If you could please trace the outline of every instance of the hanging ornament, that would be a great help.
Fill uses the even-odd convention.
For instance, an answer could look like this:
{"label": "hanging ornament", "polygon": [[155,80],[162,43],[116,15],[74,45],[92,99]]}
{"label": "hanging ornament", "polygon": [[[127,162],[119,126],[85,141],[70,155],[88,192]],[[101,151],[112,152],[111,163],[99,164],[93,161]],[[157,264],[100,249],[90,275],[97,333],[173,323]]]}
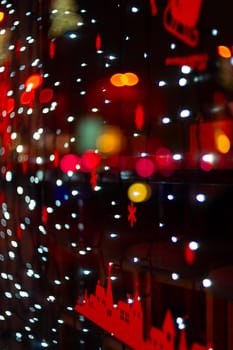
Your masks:
{"label": "hanging ornament", "polygon": [[53,163],[54,167],[58,167],[60,162],[59,158],[59,154],[58,150],[55,150],[53,154]]}
{"label": "hanging ornament", "polygon": [[156,15],[158,11],[157,6],[155,0],[150,0],[151,13],[153,17],[154,16]]}
{"label": "hanging ornament", "polygon": [[144,124],[144,113],[143,106],[140,104],[138,104],[135,110],[135,122],[137,130],[141,130]]}
{"label": "hanging ornament", "polygon": [[19,224],[18,226],[17,224],[16,233],[18,240],[21,240],[22,236],[22,230]]}
{"label": "hanging ornament", "polygon": [[96,39],[96,49],[98,52],[101,48],[101,38],[100,34],[97,34]]}
{"label": "hanging ornament", "polygon": [[42,211],[42,221],[44,225],[46,225],[48,221],[48,214],[47,207],[45,206],[43,206]]}
{"label": "hanging ornament", "polygon": [[197,46],[199,39],[199,33],[196,27],[199,19],[201,6],[202,4],[202,0],[192,0],[192,2],[185,0],[169,0],[166,8],[164,12],[164,25],[166,29],[172,34],[190,46],[193,47]]}
{"label": "hanging ornament", "polygon": [[135,217],[136,210],[136,206],[134,206],[134,202],[133,204],[132,200],[128,206],[128,210],[129,214],[128,215],[128,221],[130,222],[130,226],[133,227],[136,222],[136,215]]}
{"label": "hanging ornament", "polygon": [[51,60],[53,60],[55,56],[55,48],[56,50],[55,45],[55,39],[51,39],[49,45],[49,55]]}
{"label": "hanging ornament", "polygon": [[90,181],[92,189],[94,189],[97,185],[97,174],[95,170],[94,169],[91,173],[91,176]]}

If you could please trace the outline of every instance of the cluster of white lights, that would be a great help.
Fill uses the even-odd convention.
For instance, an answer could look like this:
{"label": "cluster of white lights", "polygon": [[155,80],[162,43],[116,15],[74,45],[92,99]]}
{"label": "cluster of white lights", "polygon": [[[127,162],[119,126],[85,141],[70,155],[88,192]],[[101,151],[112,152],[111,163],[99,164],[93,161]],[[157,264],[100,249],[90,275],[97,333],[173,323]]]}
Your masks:
{"label": "cluster of white lights", "polygon": [[[5,291],[5,298],[12,299],[16,297],[19,299],[31,299],[31,291],[27,291],[16,279],[13,275],[6,272],[1,272],[1,279],[12,281],[17,293],[15,294],[10,290]],[[39,208],[39,203],[32,195],[28,195],[24,186],[20,184],[16,188],[17,195],[24,199],[29,212],[33,211]],[[1,238],[14,236],[14,233],[7,226],[13,215],[6,206],[2,206],[3,217],[1,223],[3,227],[6,227],[6,232],[1,231]],[[27,151],[27,145],[22,143],[20,135],[13,130],[10,134],[11,139],[16,145],[15,150],[19,156],[23,156]],[[21,63],[18,68],[19,75],[24,74],[29,68],[42,70],[43,66],[41,59],[35,56],[30,64]],[[33,108],[27,108],[20,105],[15,108],[10,117],[13,119],[16,115],[25,116],[30,119],[37,110]],[[177,80],[179,87],[184,87],[188,85],[191,80],[188,76],[192,71],[191,67],[182,65],[181,70],[182,76]],[[10,247],[6,254],[6,259],[15,260],[17,256],[16,250],[19,246],[18,241],[12,238],[10,241]],[[36,38],[28,34],[25,39],[20,48],[20,52],[25,54],[31,49],[31,45],[36,43]],[[76,242],[70,242],[70,247],[75,249],[76,253],[83,257],[93,250],[89,246],[80,248]],[[45,121],[48,115],[56,109],[58,104],[56,101],[52,101],[49,106],[41,106],[41,112]],[[106,68],[111,67],[115,62],[119,60],[117,54],[109,53],[103,55],[105,62],[104,64]],[[29,278],[40,279],[43,277],[41,273],[35,272],[35,268],[28,263],[25,272],[25,276]],[[42,262],[47,262],[47,256],[50,252],[47,246],[41,244],[36,248]],[[32,329],[32,324],[41,321],[37,316],[27,319],[31,326],[25,326],[25,331],[30,333],[27,338],[34,340],[35,336]],[[34,141],[40,141],[46,133],[45,127],[37,127],[32,133],[32,137]],[[31,175],[29,181],[31,184],[36,185],[44,179],[44,173],[38,171],[36,175]],[[192,115],[192,111],[186,107],[178,111],[178,116],[182,119],[190,118]],[[56,212],[56,208],[62,206],[62,201],[57,199],[54,203],[54,207],[48,206],[46,210],[48,214],[52,214]],[[53,227],[58,231],[69,230],[71,226],[67,223],[63,224],[56,222]],[[22,231],[27,231],[27,226],[31,223],[30,218],[26,217],[21,219],[20,227]],[[76,137],[72,136],[67,141],[63,143],[64,152],[77,141]],[[45,223],[39,225],[34,229],[42,235],[48,235],[48,231]],[[9,14],[15,13],[13,5],[4,0],[0,3],[5,6]],[[206,195],[202,193],[198,193],[193,196],[198,203],[202,203],[206,201]],[[6,182],[12,182],[15,176],[12,170],[5,171],[5,178]],[[166,125],[172,123],[173,117],[165,114],[161,119],[162,124]],[[53,279],[51,284],[62,287],[64,282],[62,277]],[[199,243],[192,240],[189,244],[189,248],[194,251],[199,250]],[[0,320],[5,321],[7,317],[13,316],[11,310],[5,310],[4,314],[0,315]],[[208,288],[212,286],[212,281],[206,278],[201,281],[203,288]],[[51,303],[56,303],[57,299],[55,295],[51,294],[45,298],[46,302]],[[97,105],[89,107],[92,113],[101,113],[101,107]],[[44,158],[41,156],[35,156],[35,162],[38,166],[44,164]],[[182,317],[176,319],[179,329],[185,328],[185,323]],[[63,186],[66,179],[58,177],[55,181],[57,187]],[[21,92],[26,88],[20,79],[15,90]],[[168,86],[169,82],[162,79],[158,81],[157,85],[162,88]],[[110,232],[107,236],[111,239],[118,239],[121,234],[114,232]],[[68,115],[66,118],[67,123],[73,123],[77,119],[75,115]],[[11,29],[12,31],[17,29],[20,25],[20,21],[14,19]],[[38,346],[45,348],[49,347],[50,343],[44,338]],[[175,281],[181,278],[178,272],[171,272],[171,279]],[[14,334],[17,341],[22,341],[23,337],[23,332],[19,331]],[[140,12],[139,6],[131,6],[129,11],[133,14]],[[179,161],[183,159],[183,154],[177,153],[172,155],[174,160]],[[130,178],[130,173],[126,171],[121,173],[121,179],[126,179]],[[8,48],[11,54],[15,54],[16,46],[11,43]],[[39,310],[43,309],[43,304],[36,303],[32,305],[35,310]],[[79,37],[76,32],[72,32],[67,35],[71,39],[75,39]],[[175,194],[169,193],[166,198],[170,201],[176,200]],[[91,275],[91,270],[83,268],[82,275],[87,276]],[[83,57],[83,61],[80,65],[84,71],[89,68]],[[203,156],[204,161],[213,161],[213,155],[208,155]],[[179,242],[179,236],[173,235],[170,242],[175,243]],[[86,95],[88,91],[81,87],[78,93],[82,96]],[[117,212],[112,216],[116,220],[120,220],[123,216]],[[80,194],[79,190],[73,189],[70,194],[74,197]],[[84,231],[84,224],[80,221],[77,226],[79,231]],[[56,80],[53,84],[55,88],[63,85],[60,80]],[[140,262],[140,258],[136,256],[131,260],[136,264]],[[86,80],[82,77],[77,77],[76,82],[81,83]],[[74,212],[70,214],[71,219],[76,219],[78,214]],[[60,316],[57,320],[57,324],[62,325],[64,321]],[[11,71],[9,77],[14,78],[18,72]],[[14,96],[14,89],[8,91],[8,97]],[[111,99],[105,98],[104,104],[112,104]],[[95,186],[93,191],[98,191],[102,190],[102,186]],[[75,174],[71,171],[67,173],[69,180]],[[171,42],[170,49],[176,50],[176,44]],[[218,34],[218,30],[213,28],[212,35],[215,36]],[[50,154],[49,158],[51,162],[55,160],[54,154]],[[26,17],[32,16],[32,12],[28,10],[25,14]],[[131,39],[128,34],[123,37],[127,42]],[[134,132],[133,137],[140,137],[140,132]],[[165,222],[159,222],[159,227],[164,228]],[[147,152],[142,152],[140,156],[144,157],[148,156]],[[107,171],[111,170],[110,166],[105,166],[103,170]],[[144,52],[144,59],[148,59],[148,53]],[[62,131],[57,129],[56,135],[61,135]],[[95,25],[96,19],[92,18],[90,22]],[[90,330],[83,327],[82,331],[86,333]],[[5,67],[1,66],[0,72],[4,73]],[[73,307],[68,306],[67,311],[73,311]],[[49,77],[49,73],[44,73],[43,78]],[[111,205],[116,206],[116,201],[112,200]],[[81,9],[80,13],[86,13],[86,9]],[[117,276],[111,276],[111,280],[116,280]],[[52,332],[56,333],[57,329],[52,327]],[[102,54],[104,50],[98,50],[97,53]],[[71,198],[67,195],[63,198],[67,200]],[[65,276],[64,280],[69,280],[70,276]],[[5,32],[3,29],[0,34],[5,36]],[[54,345],[58,343],[58,340],[53,340]],[[36,21],[40,22],[42,18],[38,17]],[[1,255],[0,259],[2,262],[5,258]],[[84,24],[79,21],[78,26]],[[3,118],[7,112],[4,110]],[[132,303],[132,298],[127,301]],[[52,12],[56,12],[55,8]]]}

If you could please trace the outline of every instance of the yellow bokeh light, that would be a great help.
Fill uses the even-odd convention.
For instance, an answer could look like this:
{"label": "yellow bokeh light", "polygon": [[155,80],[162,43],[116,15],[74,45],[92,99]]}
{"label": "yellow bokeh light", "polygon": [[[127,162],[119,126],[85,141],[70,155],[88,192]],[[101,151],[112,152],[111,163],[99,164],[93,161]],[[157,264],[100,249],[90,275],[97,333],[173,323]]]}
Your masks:
{"label": "yellow bokeh light", "polygon": [[96,142],[96,146],[99,152],[106,155],[111,155],[119,153],[122,148],[123,144],[123,136],[121,131],[119,128],[112,126],[107,126],[104,130],[102,134],[98,137]]}
{"label": "yellow bokeh light", "polygon": [[133,183],[128,189],[128,197],[131,201],[136,203],[143,202],[149,199],[151,194],[151,189],[148,184],[137,182],[139,183]]}

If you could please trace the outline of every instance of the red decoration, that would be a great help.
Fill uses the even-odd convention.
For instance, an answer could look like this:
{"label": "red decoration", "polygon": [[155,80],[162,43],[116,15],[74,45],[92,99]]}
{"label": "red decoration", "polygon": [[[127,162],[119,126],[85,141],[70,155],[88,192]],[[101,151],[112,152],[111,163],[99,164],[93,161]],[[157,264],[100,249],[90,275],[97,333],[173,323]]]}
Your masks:
{"label": "red decoration", "polygon": [[144,113],[143,106],[139,104],[139,106],[138,104],[135,110],[135,120],[136,128],[139,130],[141,130],[144,124]]}
{"label": "red decoration", "polygon": [[167,66],[170,65],[176,65],[181,66],[186,65],[190,67],[199,71],[203,71],[206,70],[208,59],[209,61],[209,57],[208,54],[202,53],[204,54],[196,54],[187,56],[175,57],[170,57],[166,58],[165,63]]}
{"label": "red decoration", "polygon": [[150,0],[151,13],[153,17],[154,16],[156,15],[158,11],[155,0]]}
{"label": "red decoration", "polygon": [[187,264],[192,265],[193,265],[193,264],[195,260],[195,251],[190,248],[189,244],[186,244],[186,245],[184,249],[185,259],[187,263]]}
{"label": "red decoration", "polygon": [[58,167],[59,163],[59,154],[58,150],[54,149],[56,150],[53,152],[54,159],[53,160],[53,164],[55,167],[56,169]]}
{"label": "red decoration", "polygon": [[50,41],[49,48],[49,55],[52,60],[55,56],[55,39],[53,39]]}
{"label": "red decoration", "polygon": [[[111,269],[111,265],[109,265],[107,284],[106,291],[103,286],[101,286],[99,280],[96,286],[95,294],[88,295],[86,289],[83,296],[78,298],[75,310],[90,320],[110,334],[112,334],[118,339],[131,348],[135,350],[151,350],[164,349],[175,350],[177,342],[178,346],[178,350],[188,350],[186,339],[186,331],[182,330],[180,337],[177,333],[172,316],[171,312],[168,308],[161,328],[151,327],[148,337],[145,340],[143,331],[144,325],[142,304],[139,298],[137,287],[132,303],[126,302],[120,300],[117,304],[113,304],[113,298],[110,274]],[[192,350],[207,350],[208,348],[197,343],[193,343],[189,349]]]}
{"label": "red decoration", "polygon": [[130,205],[128,205],[128,213],[129,211],[128,219],[129,223],[130,221],[130,226],[133,227],[133,226],[136,222],[136,218],[135,214],[136,212],[136,208],[133,203],[131,200]]}
{"label": "red decoration", "polygon": [[58,167],[59,163],[59,154],[58,150],[55,150],[53,155],[54,157],[53,163],[54,167]]}
{"label": "red decoration", "polygon": [[18,240],[21,240],[22,236],[22,230],[19,224],[18,226],[17,224],[16,233]]}
{"label": "red decoration", "polygon": [[96,39],[96,49],[97,51],[101,49],[101,38],[100,34],[97,34]]}
{"label": "red decoration", "polygon": [[190,46],[194,47],[197,46],[199,39],[199,33],[196,27],[199,18],[200,10],[202,4],[202,0],[194,0],[190,1],[184,0],[169,0],[166,8],[164,14],[164,25],[167,30],[172,34]]}
{"label": "red decoration", "polygon": [[43,205],[42,212],[42,220],[43,224],[45,224],[46,225],[48,221],[48,212],[46,207],[44,206]]}
{"label": "red decoration", "polygon": [[94,189],[97,185],[97,173],[94,171],[91,172],[91,177],[90,181],[92,189]]}

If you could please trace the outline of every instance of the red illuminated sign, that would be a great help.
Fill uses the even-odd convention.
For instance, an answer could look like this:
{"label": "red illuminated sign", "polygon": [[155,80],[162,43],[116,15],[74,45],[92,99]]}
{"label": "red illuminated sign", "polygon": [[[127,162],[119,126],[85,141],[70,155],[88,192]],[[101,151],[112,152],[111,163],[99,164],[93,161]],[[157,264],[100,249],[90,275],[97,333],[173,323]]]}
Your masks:
{"label": "red illuminated sign", "polygon": [[198,343],[193,343],[188,348],[186,338],[186,331],[182,330],[179,335],[177,334],[172,315],[170,310],[167,311],[161,328],[151,327],[149,334],[146,340],[144,337],[143,328],[144,324],[142,306],[137,290],[136,290],[132,303],[120,301],[116,304],[113,304],[112,288],[110,274],[110,266],[106,289],[98,282],[96,286],[95,294],[88,295],[86,290],[82,297],[79,297],[76,305],[75,310],[115,337],[134,350],[150,350],[165,349],[173,350],[177,349],[182,350],[207,350],[208,348]]}

